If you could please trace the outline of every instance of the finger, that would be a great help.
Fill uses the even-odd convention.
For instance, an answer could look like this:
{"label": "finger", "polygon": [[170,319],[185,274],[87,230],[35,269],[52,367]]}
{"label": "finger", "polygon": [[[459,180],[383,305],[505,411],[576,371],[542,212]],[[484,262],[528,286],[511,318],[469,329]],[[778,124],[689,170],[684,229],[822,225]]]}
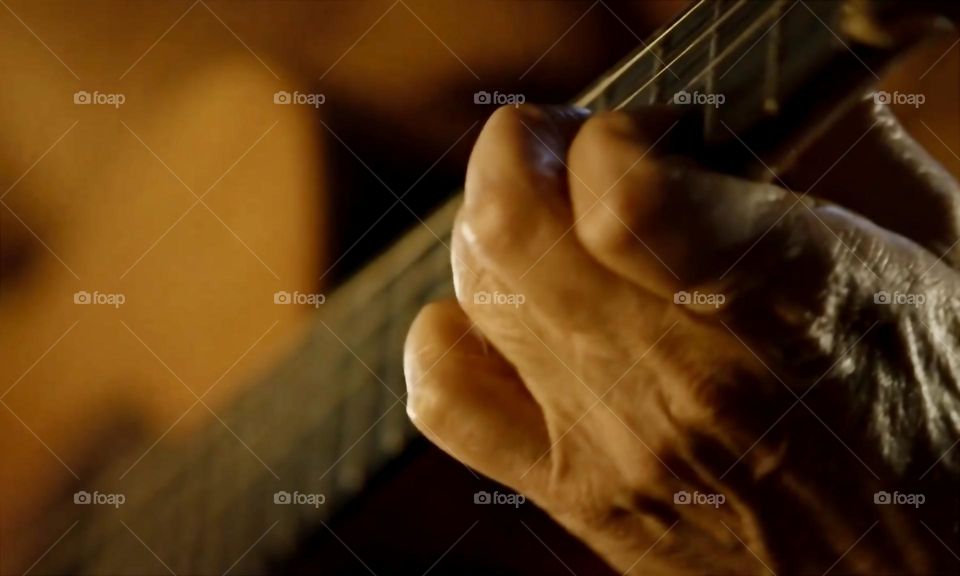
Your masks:
{"label": "finger", "polygon": [[879,283],[891,245],[912,244],[841,207],[817,204],[777,187],[704,171],[678,159],[648,159],[636,164],[635,157],[651,137],[627,115],[602,115],[588,122],[571,152],[571,168],[579,169],[591,186],[609,189],[604,211],[593,208],[592,194],[572,183],[571,193],[578,222],[576,233],[589,253],[615,273],[663,299],[671,299],[695,314],[727,313],[734,321],[771,328],[785,322],[790,326],[809,321],[811,314],[819,314],[831,291],[845,290],[842,278],[857,278],[857,285],[866,293]]}
{"label": "finger", "polygon": [[[454,261],[460,260],[463,252],[470,252],[483,273],[497,276],[526,302],[524,310],[535,311],[546,319],[580,325],[597,322],[580,303],[598,294],[614,292],[618,288],[613,275],[589,257],[572,234],[573,219],[568,196],[566,159],[568,144],[584,119],[583,112],[567,108],[540,108],[525,106],[501,108],[494,114],[479,137],[469,164],[466,181],[465,202],[454,231]],[[461,301],[472,314],[472,295],[460,290]],[[465,288],[476,279],[459,277],[457,286]]]}
{"label": "finger", "polygon": [[[592,256],[620,275],[662,298],[668,298],[684,287],[698,285],[715,278],[797,201],[786,192],[773,186],[753,183],[700,170],[688,161],[650,153],[651,144],[663,135],[649,121],[632,115],[613,113],[599,115],[588,122],[574,141],[570,156],[571,170],[579,173],[583,180],[570,182],[577,236]],[[594,190],[604,191],[598,200]]]}
{"label": "finger", "polygon": [[796,168],[784,178],[791,187],[801,193],[806,192],[837,203],[863,215],[882,227],[908,237],[940,256],[955,264],[960,264],[960,253],[956,245],[960,235],[960,187],[954,178],[933,159],[904,129],[889,107],[877,102],[871,94],[848,114],[798,162]]}
{"label": "finger", "polygon": [[483,338],[454,300],[430,304],[418,316],[411,328],[405,344],[404,366],[409,397],[407,407],[411,420],[420,431],[448,454],[496,480],[519,490],[535,485],[549,467],[549,439],[541,411],[510,364]]}
{"label": "finger", "polygon": [[[862,336],[873,328],[864,318],[886,318],[898,309],[881,298],[884,292],[934,300],[922,287],[943,276],[935,257],[919,245],[837,205],[802,199],[784,189],[702,171],[682,161],[668,159],[641,163],[611,185],[609,211],[593,211],[578,221],[577,233],[587,250],[610,270],[672,304],[672,308],[704,320],[703,326],[717,326],[730,343],[743,348],[746,360],[764,358],[762,371],[768,366],[794,366],[794,375],[810,375],[809,383],[815,381]],[[624,129],[624,118],[600,118],[595,126],[586,125],[581,132],[594,135],[590,146],[572,149],[571,166],[580,166],[593,185],[601,186],[633,164],[633,157],[622,142],[642,142],[645,137]],[[589,194],[571,186],[575,214],[590,208]],[[834,334],[852,334],[853,338],[836,338]],[[626,222],[632,231],[624,232],[621,222]]]}

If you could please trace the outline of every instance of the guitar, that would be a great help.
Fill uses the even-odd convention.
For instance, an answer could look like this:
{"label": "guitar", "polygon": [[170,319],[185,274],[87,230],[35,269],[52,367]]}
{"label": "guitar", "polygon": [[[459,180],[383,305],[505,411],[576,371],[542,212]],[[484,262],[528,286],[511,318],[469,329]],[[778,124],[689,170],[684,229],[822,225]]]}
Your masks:
{"label": "guitar", "polygon": [[[403,449],[415,435],[405,416],[401,350],[406,330],[416,311],[428,301],[453,295],[447,242],[460,198],[454,197],[425,222],[426,226],[409,234],[336,291],[317,314],[312,332],[299,349],[260,384],[253,386],[220,416],[230,429],[213,422],[187,444],[137,448],[80,489],[73,504],[65,505],[38,530],[47,542],[62,538],[31,570],[37,573],[150,574],[164,568],[175,573],[263,573],[269,560],[290,550],[298,534],[328,519],[363,488],[365,480]],[[873,73],[937,27],[939,6],[957,16],[957,7],[945,3],[886,0],[700,0],[585,91],[574,103],[594,110],[630,109],[659,104],[685,107],[702,128],[702,160],[723,170],[757,177],[785,171],[813,139],[823,134],[873,78]],[[85,505],[87,499],[105,496],[124,499],[114,507]],[[130,546],[131,532],[149,546]]]}

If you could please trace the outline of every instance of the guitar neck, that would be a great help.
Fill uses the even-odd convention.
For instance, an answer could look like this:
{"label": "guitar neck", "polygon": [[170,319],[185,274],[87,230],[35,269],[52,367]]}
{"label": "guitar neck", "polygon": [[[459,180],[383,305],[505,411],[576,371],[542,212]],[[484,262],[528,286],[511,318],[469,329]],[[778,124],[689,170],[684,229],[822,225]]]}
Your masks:
{"label": "guitar neck", "polygon": [[[82,489],[124,494],[127,502],[119,508],[68,505],[63,514],[51,519],[50,535],[76,525],[36,568],[37,572],[113,574],[156,572],[162,568],[151,552],[131,541],[130,528],[176,573],[261,573],[270,557],[291,549],[299,532],[326,519],[362,488],[366,479],[405,446],[415,433],[405,417],[402,345],[409,323],[425,302],[453,295],[447,245],[460,199],[458,195],[337,291],[324,304],[305,343],[260,384],[253,387],[186,444],[147,446],[131,452],[132,458],[148,453],[135,467],[131,459],[119,463]],[[710,161],[747,172],[763,165],[781,170],[811,134],[823,129],[856,89],[897,52],[893,47],[872,45],[850,34],[844,2],[829,0],[792,1],[701,0],[581,95],[574,103],[596,110],[631,109],[654,104],[684,105],[702,122],[704,155]],[[278,494],[323,495],[324,502],[284,504]]]}
{"label": "guitar neck", "polygon": [[[631,109],[654,105],[683,106],[702,126],[698,159],[715,170],[767,180],[788,170],[799,154],[836,121],[867,85],[877,81],[879,72],[912,41],[922,37],[916,34],[894,39],[868,34],[855,6],[870,0],[773,0],[701,0],[664,30],[668,33],[621,61],[606,78],[584,92],[577,102],[594,110]],[[886,6],[900,5],[894,0],[879,0]]]}
{"label": "guitar neck", "polygon": [[[86,491],[125,495],[126,502],[120,508],[66,505],[69,509],[52,520],[50,533],[66,530],[79,519],[66,541],[59,545],[34,569],[44,573],[144,574],[164,569],[143,546],[131,546],[127,525],[177,574],[221,573],[240,558],[232,573],[263,573],[267,559],[292,549],[305,526],[318,526],[363,488],[369,477],[404,449],[415,433],[407,418],[401,353],[406,331],[418,310],[426,303],[453,295],[449,253],[445,247],[459,200],[451,200],[424,223],[443,238],[442,242],[425,229],[409,234],[333,293],[320,308],[306,341],[260,383],[252,386],[240,398],[185,442],[141,447],[82,487]],[[277,503],[277,494],[321,495],[323,504]],[[255,550],[245,554],[248,547],[262,537]]]}

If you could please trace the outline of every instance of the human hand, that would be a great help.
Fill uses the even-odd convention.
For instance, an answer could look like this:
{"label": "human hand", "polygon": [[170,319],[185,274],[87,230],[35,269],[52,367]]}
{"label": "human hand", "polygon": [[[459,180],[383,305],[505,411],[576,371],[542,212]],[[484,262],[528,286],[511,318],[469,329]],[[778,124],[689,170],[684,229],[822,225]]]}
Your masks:
{"label": "human hand", "polygon": [[955,567],[955,491],[960,453],[950,450],[960,436],[958,333],[960,326],[960,277],[956,271],[960,197],[955,182],[931,164],[883,109],[851,116],[848,125],[877,122],[844,157],[867,154],[875,169],[857,172],[842,163],[795,180],[813,184],[809,195],[704,171],[683,155],[682,127],[661,111],[586,117],[574,109],[502,108],[490,120],[477,142],[468,170],[465,201],[454,231],[452,249],[457,300],[426,307],[410,330],[405,357],[411,419],[426,435],[454,457],[527,495],[621,571],[636,574],[907,571],[920,574]]}

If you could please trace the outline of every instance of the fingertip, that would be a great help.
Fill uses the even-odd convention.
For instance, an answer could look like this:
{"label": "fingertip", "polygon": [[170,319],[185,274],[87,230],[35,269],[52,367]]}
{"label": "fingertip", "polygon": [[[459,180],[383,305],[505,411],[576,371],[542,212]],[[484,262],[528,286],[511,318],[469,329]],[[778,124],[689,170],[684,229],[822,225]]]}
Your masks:
{"label": "fingertip", "polygon": [[426,391],[420,385],[427,373],[455,346],[461,343],[465,333],[471,330],[472,324],[455,302],[447,300],[427,304],[417,315],[408,331],[404,346],[404,372],[409,400],[408,405],[408,414],[416,414],[416,410],[411,407],[423,399],[421,393]]}
{"label": "fingertip", "polygon": [[577,235],[587,250],[598,260],[621,276],[662,298],[672,299],[679,291],[718,282],[739,257],[766,234],[791,207],[789,192],[775,187],[702,171],[687,160],[667,159],[631,169],[611,187],[607,196],[590,214],[578,215]]}
{"label": "fingertip", "polygon": [[542,412],[511,365],[489,344],[453,299],[427,306],[415,320],[407,339],[404,356],[408,393],[407,411],[413,424],[430,440],[453,457],[501,482],[518,487],[531,467],[540,464],[549,446],[548,435]]}

